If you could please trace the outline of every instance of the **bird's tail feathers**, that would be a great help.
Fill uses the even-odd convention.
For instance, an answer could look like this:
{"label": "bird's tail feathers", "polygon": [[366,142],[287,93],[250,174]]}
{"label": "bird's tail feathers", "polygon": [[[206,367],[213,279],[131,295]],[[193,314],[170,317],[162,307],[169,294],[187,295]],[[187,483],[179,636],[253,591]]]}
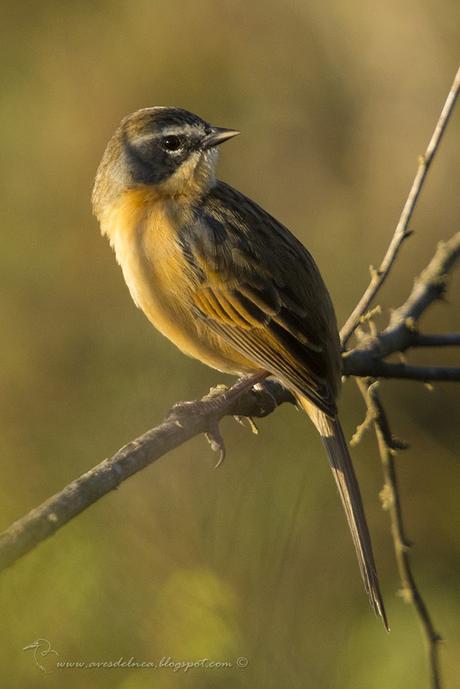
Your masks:
{"label": "bird's tail feathers", "polygon": [[359,567],[365,588],[374,611],[381,617],[387,632],[389,629],[382,597],[380,590],[371,541],[358,484],[345,438],[338,418],[330,418],[316,407],[308,400],[302,397],[299,401],[302,407],[310,417],[317,428],[327,452],[329,461],[346,515],[357,555]]}

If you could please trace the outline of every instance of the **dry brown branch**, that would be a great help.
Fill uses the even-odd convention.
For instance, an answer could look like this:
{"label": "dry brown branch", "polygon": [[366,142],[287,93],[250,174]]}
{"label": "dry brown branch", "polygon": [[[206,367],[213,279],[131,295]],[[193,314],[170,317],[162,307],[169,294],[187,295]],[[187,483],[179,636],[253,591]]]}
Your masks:
{"label": "dry brown branch", "polygon": [[[460,256],[460,232],[447,243],[439,245],[435,256],[416,282],[411,294],[402,307],[393,312],[389,325],[382,333],[374,330],[367,338],[359,337],[360,345],[344,355],[344,370],[349,366],[358,372],[357,383],[366,400],[367,406],[366,418],[354,435],[353,442],[358,443],[364,431],[374,424],[385,478],[385,489],[388,497],[393,539],[403,591],[410,591],[409,601],[413,603],[424,632],[430,669],[432,689],[441,689],[438,653],[438,636],[434,629],[426,606],[415,583],[407,553],[395,467],[392,453],[397,449],[404,449],[405,444],[393,439],[384,410],[375,388],[370,387],[371,394],[367,394],[368,386],[360,376],[365,377],[364,368],[372,378],[400,378],[431,381],[435,380],[460,381],[460,367],[414,366],[401,362],[396,363],[384,361],[389,355],[416,347],[451,346],[458,344],[458,336],[455,332],[439,335],[423,335],[418,332],[417,323],[421,315],[433,301],[442,297],[446,288],[446,275]],[[371,281],[341,331],[342,345],[344,349],[360,323],[368,320],[368,309],[387,277],[405,239],[410,235],[409,224],[431,163],[440,143],[460,90],[460,72],[459,68],[424,156],[420,158],[416,175],[392,239],[379,269],[371,269]]]}
{"label": "dry brown branch", "polygon": [[414,333],[411,346],[416,347],[435,347],[456,346],[460,346],[460,333],[427,334]]}
{"label": "dry brown branch", "polygon": [[352,370],[355,376],[382,378],[404,378],[416,380],[433,380],[460,381],[460,367],[412,366],[405,363],[389,363],[383,360],[391,354],[405,351],[411,348],[430,345],[435,346],[435,341],[441,339],[443,347],[446,344],[452,345],[456,343],[457,334],[450,334],[425,336],[417,331],[417,325],[421,315],[434,301],[442,298],[446,290],[448,273],[460,258],[460,231],[446,242],[440,242],[435,254],[426,268],[415,282],[410,295],[403,305],[392,312],[389,324],[383,331],[360,339],[359,346],[344,354],[344,371]]}
{"label": "dry brown branch", "polygon": [[[168,452],[186,442],[196,435],[208,432],[211,424],[217,418],[211,413],[206,414],[181,417],[180,421],[172,416],[168,418],[161,424],[132,441],[115,453],[110,459],[106,459],[72,482],[63,489],[13,524],[0,534],[0,570],[10,565],[45,539],[52,535],[74,517],[112,490],[116,489],[123,481],[157,460]],[[275,381],[268,381],[262,390],[253,389],[237,399],[232,399],[218,412],[217,421],[226,415],[250,417],[263,417],[283,402],[293,402],[293,398],[285,388]],[[205,396],[202,401],[208,401],[209,396]]]}
{"label": "dry brown branch", "polygon": [[[445,291],[447,274],[460,256],[460,232],[447,242],[440,243],[432,260],[416,282],[410,296],[402,306],[393,312],[388,326],[380,333],[373,330],[372,334],[366,337],[359,336],[359,346],[344,355],[344,370],[351,364],[351,368],[358,372],[356,382],[367,404],[366,418],[357,430],[352,440],[355,445],[369,427],[374,425],[386,484],[383,491],[384,505],[390,513],[392,535],[404,599],[413,604],[422,628],[426,645],[432,689],[441,689],[438,649],[439,636],[435,630],[427,607],[415,582],[408,552],[409,545],[405,535],[395,466],[393,456],[396,450],[405,449],[406,444],[393,437],[375,384],[368,384],[372,378],[400,378],[431,381],[435,380],[460,381],[460,367],[415,366],[400,362],[396,363],[384,361],[386,357],[397,352],[402,353],[411,348],[420,347],[454,346],[459,344],[459,334],[425,335],[418,332],[417,323],[422,313],[437,299],[441,299]],[[416,176],[389,247],[378,270],[371,270],[371,282],[340,332],[344,348],[360,323],[369,320],[368,309],[389,274],[403,242],[411,233],[408,226],[430,165],[437,150],[460,90],[460,73],[459,69],[425,154],[420,160]]]}
{"label": "dry brown branch", "polygon": [[385,255],[378,269],[371,268],[371,280],[367,288],[341,330],[341,339],[343,347],[347,346],[348,341],[388,276],[394,262],[405,239],[410,236],[409,223],[411,219],[419,196],[431,164],[438,148],[452,112],[460,89],[460,67],[457,72],[443,108],[427,148],[424,155],[420,156],[417,171],[411,188],[392,239]]}
{"label": "dry brown branch", "polygon": [[384,487],[381,494],[383,508],[389,512],[392,536],[398,570],[401,582],[401,595],[406,603],[412,603],[420,623],[427,650],[431,679],[432,689],[441,689],[441,681],[439,663],[439,645],[441,638],[435,629],[431,616],[416,583],[411,564],[410,553],[411,544],[406,535],[399,492],[394,456],[397,449],[403,449],[400,443],[392,435],[387,417],[378,393],[378,383],[369,384],[368,380],[357,378],[357,384],[366,403],[368,411],[368,418],[371,418],[375,429],[384,475]]}
{"label": "dry brown branch", "polygon": [[[366,367],[367,374],[373,378],[400,379],[421,381],[428,382],[460,382],[460,367],[424,366],[420,366],[408,365],[404,363],[389,363],[382,361],[374,360],[370,366]],[[367,376],[364,372],[358,375]]]}

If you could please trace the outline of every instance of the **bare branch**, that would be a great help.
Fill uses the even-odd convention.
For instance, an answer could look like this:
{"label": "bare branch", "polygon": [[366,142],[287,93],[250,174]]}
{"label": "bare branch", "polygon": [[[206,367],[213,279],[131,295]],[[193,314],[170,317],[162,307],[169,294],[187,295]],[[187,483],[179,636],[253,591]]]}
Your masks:
{"label": "bare branch", "polygon": [[426,177],[435,154],[438,148],[452,112],[460,89],[460,68],[459,68],[427,148],[424,156],[420,156],[417,172],[390,244],[378,270],[371,269],[371,280],[367,288],[343,327],[340,334],[343,347],[345,346],[358,325],[362,317],[368,310],[370,305],[386,279],[404,241],[411,233],[408,227]]}
{"label": "bare branch", "polygon": [[422,334],[415,332],[412,337],[411,347],[437,347],[460,346],[460,333],[427,334]]}
{"label": "bare branch", "polygon": [[367,407],[366,419],[355,434],[354,441],[358,442],[364,432],[370,425],[374,425],[385,478],[385,486],[382,493],[384,506],[390,513],[392,534],[404,600],[413,603],[424,635],[430,672],[432,689],[441,689],[441,684],[438,649],[440,638],[435,629],[426,605],[416,584],[411,567],[408,540],[405,535],[395,465],[393,457],[395,450],[404,448],[404,444],[394,438],[377,391],[377,383],[368,387],[368,381],[358,376],[365,376],[365,370],[373,377],[400,378],[411,378],[417,380],[460,380],[460,367],[411,366],[404,363],[390,363],[383,360],[386,356],[420,346],[451,345],[458,343],[457,334],[449,334],[424,336],[418,332],[417,327],[421,315],[437,300],[443,297],[447,286],[447,275],[460,258],[460,231],[447,242],[441,242],[429,264],[416,281],[407,301],[392,313],[388,327],[380,333],[373,332],[370,336],[360,338],[358,347],[344,354],[344,368],[351,367],[357,377],[356,382],[366,401]]}
{"label": "bare branch", "polygon": [[460,367],[422,366],[408,365],[404,363],[390,363],[379,360],[367,361],[365,368],[365,372],[354,374],[363,377],[394,379],[416,380],[422,382],[430,382],[435,381],[442,382],[460,382]]}
{"label": "bare branch", "polygon": [[[249,417],[262,417],[267,415],[277,406],[285,402],[294,402],[292,395],[276,381],[267,381],[262,389],[252,389],[236,399],[231,397],[225,404],[221,404],[216,416],[211,410],[203,414],[181,416],[180,420],[172,416],[156,427],[126,445],[110,458],[103,461],[71,483],[62,490],[20,519],[0,534],[0,570],[6,568],[45,539],[52,535],[74,517],[108,493],[118,487],[120,483],[195,436],[207,432],[212,424],[226,415],[233,415]],[[209,402],[209,396],[205,396],[202,401]]]}
{"label": "bare branch", "polygon": [[357,379],[357,384],[366,402],[368,410],[367,414],[373,418],[374,424],[383,470],[385,483],[381,495],[383,507],[389,512],[391,524],[392,535],[398,570],[402,585],[401,593],[405,602],[413,604],[421,627],[425,642],[429,661],[432,689],[441,689],[441,682],[438,651],[441,638],[435,628],[426,605],[418,588],[413,574],[409,552],[411,545],[406,535],[403,518],[394,457],[396,447],[384,409],[379,396],[376,382],[369,386],[364,379]]}
{"label": "bare branch", "polygon": [[[403,352],[412,347],[419,346],[421,336],[416,328],[419,318],[433,302],[440,299],[445,294],[448,273],[460,259],[460,232],[457,232],[449,241],[439,243],[435,254],[428,265],[415,282],[410,295],[404,304],[392,312],[389,325],[381,332],[360,339],[359,346],[343,354],[344,371],[346,375],[415,379],[422,380],[436,380],[459,381],[459,367],[447,368],[433,366],[425,367],[416,367],[398,363],[388,363],[384,361],[385,357],[398,352]],[[452,340],[453,336],[449,334],[448,337]]]}

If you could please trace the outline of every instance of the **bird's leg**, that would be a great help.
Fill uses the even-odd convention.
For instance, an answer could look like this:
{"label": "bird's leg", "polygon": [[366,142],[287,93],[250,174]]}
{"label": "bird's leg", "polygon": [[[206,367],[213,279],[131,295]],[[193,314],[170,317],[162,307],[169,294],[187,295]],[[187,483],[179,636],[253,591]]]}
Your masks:
{"label": "bird's leg", "polygon": [[205,435],[213,450],[219,452],[219,458],[216,467],[220,466],[224,460],[226,451],[224,441],[219,428],[219,420],[229,405],[245,392],[266,378],[269,374],[263,370],[254,374],[250,374],[242,377],[231,387],[219,386],[212,388],[208,394],[200,400],[176,403],[167,415],[181,425],[187,417],[199,415],[208,417],[208,427]]}

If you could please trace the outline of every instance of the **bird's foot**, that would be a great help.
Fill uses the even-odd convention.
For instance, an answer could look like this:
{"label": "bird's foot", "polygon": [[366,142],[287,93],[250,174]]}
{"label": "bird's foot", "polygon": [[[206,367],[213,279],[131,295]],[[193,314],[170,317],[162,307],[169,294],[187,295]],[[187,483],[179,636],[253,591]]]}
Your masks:
{"label": "bird's foot", "polygon": [[226,449],[224,440],[222,435],[220,431],[219,422],[215,417],[211,417],[208,430],[205,434],[205,436],[210,445],[212,451],[219,453],[219,457],[215,465],[215,469],[216,468],[220,467],[224,461],[226,454]]}
{"label": "bird's foot", "polygon": [[227,410],[232,402],[245,392],[253,387],[257,388],[268,374],[264,372],[244,376],[237,380],[232,386],[220,385],[212,388],[206,396],[199,400],[181,402],[175,403],[168,414],[168,418],[172,417],[179,420],[181,417],[196,416],[218,415],[222,416]]}
{"label": "bird's foot", "polygon": [[228,386],[221,384],[210,389],[209,393],[199,400],[189,401],[183,401],[175,403],[168,414],[168,418],[173,418],[179,421],[184,417],[197,416],[205,416],[217,414],[227,403],[227,399],[224,394],[229,390]]}
{"label": "bird's foot", "polygon": [[[225,457],[225,444],[219,428],[219,422],[222,417],[229,409],[234,401],[246,391],[260,384],[267,374],[263,372],[241,377],[235,384],[230,387],[223,385],[219,385],[211,389],[207,395],[200,400],[180,402],[175,404],[171,409],[167,417],[181,426],[186,423],[187,418],[199,416],[206,418],[206,427],[205,435],[213,450],[219,452],[219,457],[216,467],[221,465]],[[250,417],[236,416],[237,420],[244,425],[243,418],[253,431],[257,433],[257,428]]]}
{"label": "bird's foot", "polygon": [[168,419],[173,419],[177,424],[182,425],[185,423],[187,418],[199,416],[206,417],[207,430],[205,432],[205,436],[210,445],[212,450],[219,453],[219,457],[215,467],[220,467],[225,458],[226,452],[225,443],[219,427],[222,409],[228,401],[225,395],[229,388],[225,385],[219,385],[212,388],[206,396],[199,400],[180,402],[176,403],[171,409],[168,415]]}

